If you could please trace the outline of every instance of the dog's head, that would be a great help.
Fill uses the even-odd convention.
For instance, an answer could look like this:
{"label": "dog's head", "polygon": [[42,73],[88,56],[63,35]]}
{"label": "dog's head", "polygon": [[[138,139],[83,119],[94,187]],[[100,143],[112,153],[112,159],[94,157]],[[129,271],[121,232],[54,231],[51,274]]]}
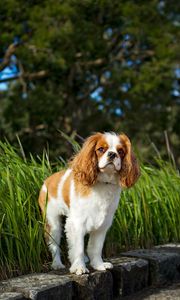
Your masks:
{"label": "dog's head", "polygon": [[134,154],[132,150],[131,144],[129,138],[124,134],[119,135],[109,132],[111,133],[97,133],[89,137],[85,142],[80,152],[76,155],[71,163],[75,178],[79,181],[84,185],[92,186],[97,180],[99,173],[113,174],[117,174],[119,176],[119,180],[120,186],[125,187],[130,187],[134,185],[138,178],[140,174],[140,169]]}

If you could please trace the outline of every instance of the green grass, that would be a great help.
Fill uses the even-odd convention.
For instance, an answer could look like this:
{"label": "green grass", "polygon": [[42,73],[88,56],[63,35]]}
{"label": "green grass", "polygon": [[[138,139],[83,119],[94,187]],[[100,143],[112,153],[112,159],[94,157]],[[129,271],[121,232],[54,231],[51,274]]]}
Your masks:
{"label": "green grass", "polygon": [[108,239],[106,245],[106,251],[108,252],[115,253],[123,248],[128,249],[142,247],[146,248],[158,244],[170,242],[180,242],[180,178],[177,170],[169,163],[159,160],[158,159],[156,168],[151,166],[141,166],[141,176],[137,184],[131,189],[127,190],[122,193],[120,203],[114,219],[113,225],[108,235]]}
{"label": "green grass", "polygon": [[38,162],[33,159],[33,157],[29,160],[23,159],[7,142],[6,144],[0,143],[0,278],[4,277],[42,270],[44,268],[47,261],[48,255],[43,237],[43,226],[37,201],[39,190],[45,177],[47,177],[52,171],[49,161],[46,155]]}
{"label": "green grass", "polygon": [[[41,158],[34,159],[32,156],[27,161],[24,155],[22,147],[20,147],[21,153],[15,150],[7,143],[0,143],[0,279],[26,273],[43,271],[49,269],[50,257],[45,244],[43,236],[43,221],[39,209],[37,201],[39,190],[44,179],[53,172],[62,168],[62,163],[57,164],[52,167],[46,154]],[[159,161],[157,167],[149,166],[142,166],[142,175],[135,187],[122,193],[119,207],[116,213],[113,225],[110,230],[106,241],[105,250],[106,255],[118,254],[120,250],[141,247],[148,247],[155,244],[180,241],[180,178],[176,169],[169,163]]]}

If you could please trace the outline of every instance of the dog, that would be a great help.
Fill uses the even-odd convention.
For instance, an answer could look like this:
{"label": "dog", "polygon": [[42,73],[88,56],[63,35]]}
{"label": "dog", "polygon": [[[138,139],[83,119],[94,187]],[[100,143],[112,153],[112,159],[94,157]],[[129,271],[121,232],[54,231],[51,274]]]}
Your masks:
{"label": "dog", "polygon": [[90,265],[96,270],[105,270],[114,267],[110,262],[104,262],[102,258],[102,250],[106,234],[112,223],[114,214],[118,206],[120,195],[122,188],[129,188],[135,184],[140,174],[140,168],[133,152],[129,138],[124,134],[116,134],[112,132],[99,133],[99,132],[92,135],[86,139],[80,151],[73,158],[70,162],[67,169],[56,173],[46,179],[41,189],[39,196],[39,204],[42,212],[45,216],[46,220],[46,240],[52,255],[52,268],[56,270],[64,267],[61,260],[60,251],[59,247],[60,243],[62,228],[61,222],[62,216],[66,216],[65,230],[67,238],[69,259],[71,263],[70,272],[79,275],[90,272],[85,265],[84,246],[84,236],[89,232],[89,239],[87,249],[87,253],[90,261]]}

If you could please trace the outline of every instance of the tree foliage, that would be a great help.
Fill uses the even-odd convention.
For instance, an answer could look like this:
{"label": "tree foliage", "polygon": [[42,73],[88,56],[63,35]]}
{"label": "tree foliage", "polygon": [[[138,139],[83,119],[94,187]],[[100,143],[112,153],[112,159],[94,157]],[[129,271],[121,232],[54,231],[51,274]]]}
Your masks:
{"label": "tree foliage", "polygon": [[165,144],[164,131],[167,131],[175,154],[178,160],[180,110],[178,93],[179,83],[175,72],[178,68],[179,51],[178,40],[179,36],[178,9],[178,1],[169,1],[95,0],[68,0],[64,1],[46,0],[33,0],[29,1],[15,0],[5,0],[0,2],[0,26],[1,46],[0,55],[2,59],[0,65],[1,72],[7,65],[17,65],[16,81],[10,81],[8,91],[0,94],[0,129],[1,137],[5,136],[14,143],[18,134],[26,150],[39,153],[48,143],[53,155],[65,154],[68,148],[63,146],[58,129],[70,135],[76,132],[84,138],[93,131],[104,130],[124,131],[137,143],[144,153],[148,151],[151,140],[163,154],[165,150]]}

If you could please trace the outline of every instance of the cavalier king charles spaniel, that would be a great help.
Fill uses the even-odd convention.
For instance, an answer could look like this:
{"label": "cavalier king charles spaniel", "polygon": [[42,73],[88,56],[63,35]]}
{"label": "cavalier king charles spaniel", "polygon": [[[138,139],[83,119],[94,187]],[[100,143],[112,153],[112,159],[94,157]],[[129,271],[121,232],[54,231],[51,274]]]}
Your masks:
{"label": "cavalier king charles spaniel", "polygon": [[45,216],[46,220],[45,232],[46,240],[53,258],[52,267],[54,269],[65,268],[61,261],[60,250],[60,243],[62,227],[61,222],[62,216],[66,216],[65,232],[67,237],[69,252],[69,258],[71,263],[70,272],[79,275],[89,272],[85,265],[84,244],[84,236],[89,232],[89,239],[87,249],[87,253],[90,261],[90,265],[96,270],[102,270],[109,269],[113,267],[110,262],[104,262],[102,258],[102,250],[106,234],[112,223],[114,214],[118,206],[121,190],[124,186],[128,188],[134,185],[140,175],[140,169],[131,147],[131,143],[128,137],[124,134],[118,135],[112,132],[96,133],[87,138],[81,150],[77,153],[69,164],[68,168],[52,175],[46,179],[41,189],[39,197],[39,204],[42,212]]}

